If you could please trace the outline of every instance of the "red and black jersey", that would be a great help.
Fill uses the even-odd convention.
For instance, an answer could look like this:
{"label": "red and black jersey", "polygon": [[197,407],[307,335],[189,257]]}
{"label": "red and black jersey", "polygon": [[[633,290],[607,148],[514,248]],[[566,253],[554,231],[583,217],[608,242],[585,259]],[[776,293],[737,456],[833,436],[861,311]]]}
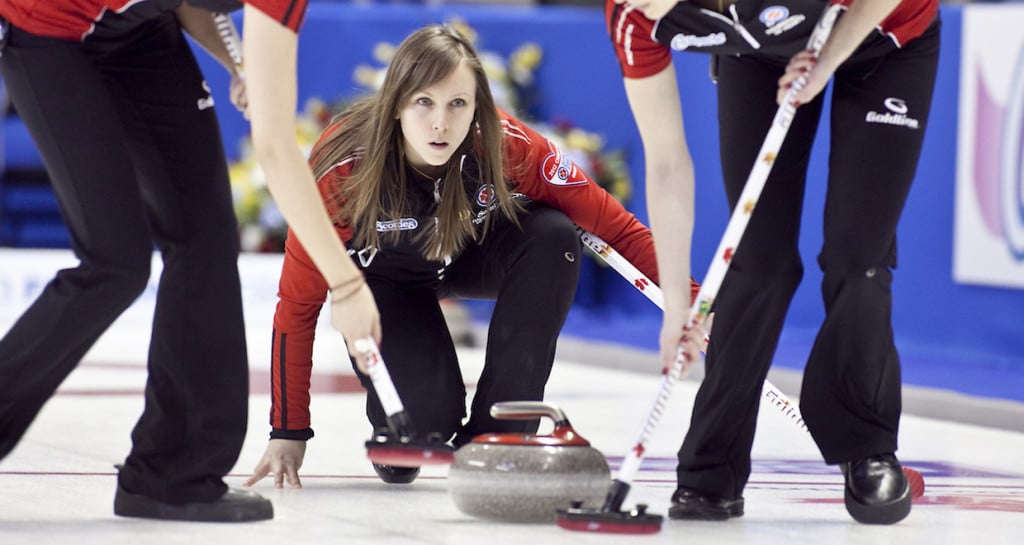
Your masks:
{"label": "red and black jersey", "polygon": [[298,32],[302,25],[306,12],[309,0],[245,0],[245,3],[252,5],[276,20],[293,31]]}
{"label": "red and black jersey", "polygon": [[[57,38],[83,41],[92,37],[105,37],[116,36],[123,31],[181,6],[181,0],[4,0],[0,4],[0,16],[16,27],[32,34]],[[244,0],[297,33],[305,16],[308,0]],[[244,3],[221,0],[184,0],[194,5],[211,9],[223,9]]]}
{"label": "red and black jersey", "polygon": [[70,40],[83,41],[91,37],[115,36],[122,31],[130,29],[141,23],[175,9],[181,4],[182,0],[69,0],[65,1],[43,0],[4,0],[0,5],[0,15],[16,27],[32,34]]}
{"label": "red and black jersey", "polygon": [[[672,51],[687,51],[722,54],[759,53],[789,57],[806,47],[806,42],[827,3],[850,4],[852,0],[738,0],[723,13],[701,8],[696,2],[680,1],[661,19],[653,21],[631,6],[606,0],[606,23],[623,75],[629,78],[651,77],[669,65]],[[879,30],[901,46],[920,35],[937,16],[939,0],[905,0],[881,23]]]}
{"label": "red and black jersey", "polygon": [[[563,212],[578,225],[601,237],[656,283],[658,279],[653,241],[649,230],[607,192],[598,185],[551,141],[505,112],[499,112],[504,129],[506,168],[515,197],[525,202],[539,202]],[[317,319],[328,292],[326,282],[295,236],[289,232],[279,288],[279,300],[274,318],[275,339],[283,339],[285,346],[273,347],[272,362],[274,388],[286,387],[285,395],[275,396],[271,422],[275,429],[304,430],[310,427],[309,390],[314,333]],[[412,190],[410,211],[397,218],[383,217],[377,220],[378,232],[398,231],[397,241],[381,236],[380,248],[349,248],[367,277],[384,277],[393,282],[417,286],[440,281],[448,262],[427,260],[421,256],[418,237],[424,229],[433,229],[437,195],[433,183],[419,178],[420,186]],[[493,205],[491,186],[475,179],[475,160],[468,156],[462,163],[465,191],[477,220],[482,220],[484,211]],[[351,157],[338,163],[319,178],[317,182],[322,194],[330,194],[349,177],[360,157]],[[353,235],[349,225],[335,225],[339,236],[348,243]],[[325,135],[339,127],[335,125],[325,130]],[[281,354],[288,354],[282,366]]]}

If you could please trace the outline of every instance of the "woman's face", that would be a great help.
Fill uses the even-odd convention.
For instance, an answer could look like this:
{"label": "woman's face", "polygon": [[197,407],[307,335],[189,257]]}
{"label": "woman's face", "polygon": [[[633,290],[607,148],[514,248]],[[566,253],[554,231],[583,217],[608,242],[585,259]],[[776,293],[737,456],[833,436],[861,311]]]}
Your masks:
{"label": "woman's face", "polygon": [[476,83],[472,70],[461,62],[452,73],[435,84],[419,90],[412,95],[409,101],[399,110],[399,119],[404,141],[404,150],[408,160],[413,166],[431,175],[438,175],[440,167],[446,164],[466,137],[473,121],[475,110]]}

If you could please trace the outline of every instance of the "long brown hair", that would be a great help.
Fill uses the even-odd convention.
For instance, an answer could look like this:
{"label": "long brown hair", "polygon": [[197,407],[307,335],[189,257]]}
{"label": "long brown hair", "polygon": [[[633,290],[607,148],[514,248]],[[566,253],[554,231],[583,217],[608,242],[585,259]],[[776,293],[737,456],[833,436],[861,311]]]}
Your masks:
{"label": "long brown hair", "polygon": [[[331,196],[338,205],[335,219],[352,227],[356,247],[379,247],[380,237],[375,225],[379,219],[399,218],[408,211],[410,184],[418,182],[408,179],[402,133],[398,115],[414,94],[446,78],[462,63],[471,69],[476,80],[475,115],[468,134],[447,164],[441,184],[436,229],[427,229],[421,241],[422,256],[432,260],[457,255],[469,241],[477,237],[463,180],[461,166],[464,155],[473,155],[479,168],[479,184],[493,184],[497,208],[518,225],[516,213],[522,208],[512,197],[504,172],[503,130],[484,69],[471,43],[448,25],[431,25],[416,31],[402,41],[388,67],[379,92],[354,103],[331,122],[342,126],[330,137],[322,139],[312,151],[312,168],[317,179],[342,160],[359,157],[351,175]],[[492,224],[489,210],[485,217],[483,232]],[[398,237],[396,230],[383,235]]]}

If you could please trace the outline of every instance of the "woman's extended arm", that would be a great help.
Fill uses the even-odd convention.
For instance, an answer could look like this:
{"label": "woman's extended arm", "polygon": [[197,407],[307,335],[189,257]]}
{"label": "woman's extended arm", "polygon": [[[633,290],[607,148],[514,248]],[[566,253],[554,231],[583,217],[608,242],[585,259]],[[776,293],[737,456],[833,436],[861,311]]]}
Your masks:
{"label": "woman's extended arm", "polygon": [[348,256],[345,246],[336,233],[314,181],[311,170],[296,141],[297,63],[298,35],[250,4],[245,7],[244,52],[254,152],[263,171],[270,191],[286,220],[331,288],[332,323],[344,336],[350,351],[361,367],[365,368],[365,356],[351,349],[356,339],[371,337],[380,342],[381,338],[379,314],[373,297],[360,272]]}
{"label": "woman's extended arm", "polygon": [[[664,69],[649,78],[624,78],[626,94],[642,141],[645,160],[645,187],[650,227],[654,237],[660,283],[665,300],[665,310],[660,338],[660,355],[663,368],[668,369],[674,362],[688,317],[691,303],[691,251],[694,223],[695,173],[685,136],[684,125],[674,65],[670,64]],[[700,346],[695,342],[688,345],[691,361],[696,361]]]}

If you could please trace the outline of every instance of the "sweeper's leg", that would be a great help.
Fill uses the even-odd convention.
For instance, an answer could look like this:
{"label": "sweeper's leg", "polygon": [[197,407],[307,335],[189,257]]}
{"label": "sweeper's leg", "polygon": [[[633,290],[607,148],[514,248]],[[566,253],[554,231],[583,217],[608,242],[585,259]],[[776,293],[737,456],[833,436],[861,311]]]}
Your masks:
{"label": "sweeper's leg", "polygon": [[562,212],[542,206],[536,206],[521,218],[521,229],[505,222],[488,234],[482,243],[467,250],[452,267],[446,279],[446,286],[453,295],[471,298],[494,298],[496,302],[489,327],[484,368],[478,383],[468,421],[455,440],[456,446],[470,441],[475,435],[492,432],[534,432],[540,423],[536,420],[496,420],[489,415],[491,405],[500,401],[541,401],[553,362],[557,339],[574,297],[579,274],[580,242],[573,223]]}

